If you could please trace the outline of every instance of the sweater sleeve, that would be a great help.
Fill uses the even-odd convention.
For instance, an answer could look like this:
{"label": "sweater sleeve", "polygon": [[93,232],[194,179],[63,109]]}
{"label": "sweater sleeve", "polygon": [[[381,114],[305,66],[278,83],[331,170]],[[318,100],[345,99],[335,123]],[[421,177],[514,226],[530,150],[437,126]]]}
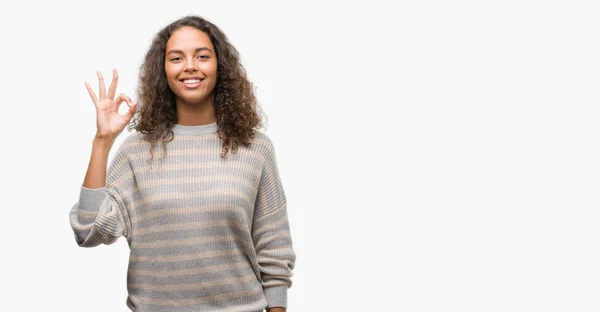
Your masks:
{"label": "sweater sleeve", "polygon": [[132,207],[134,202],[132,195],[136,187],[132,167],[126,156],[125,142],[118,149],[107,170],[105,187],[92,189],[81,186],[79,200],[71,209],[69,214],[71,226],[74,232],[77,244],[82,247],[93,247],[102,244],[108,245],[114,243],[119,237],[124,236],[131,242],[131,225],[128,212]]}
{"label": "sweater sleeve", "polygon": [[292,279],[296,256],[293,247],[286,208],[286,199],[278,171],[275,152],[271,141],[267,138],[265,162],[262,171],[256,199],[252,231],[252,235],[261,275],[264,293],[268,303],[268,307],[287,307],[287,289],[292,286]]}

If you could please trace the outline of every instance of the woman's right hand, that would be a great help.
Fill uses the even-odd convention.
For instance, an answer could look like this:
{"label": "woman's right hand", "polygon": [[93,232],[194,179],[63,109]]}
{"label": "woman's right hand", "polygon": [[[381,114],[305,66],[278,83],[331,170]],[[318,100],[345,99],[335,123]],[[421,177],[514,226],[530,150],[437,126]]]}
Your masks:
{"label": "woman's right hand", "polygon": [[[99,97],[96,96],[89,83],[85,82],[86,87],[92,99],[97,111],[97,129],[96,138],[111,142],[124,130],[125,126],[129,123],[135,112],[137,103],[134,104],[129,97],[121,93],[116,100],[114,99],[117,86],[118,76],[117,70],[113,68],[113,78],[107,94],[102,74],[98,70],[97,74],[99,82]],[[123,116],[118,113],[119,106],[125,101],[129,107],[128,111]]]}

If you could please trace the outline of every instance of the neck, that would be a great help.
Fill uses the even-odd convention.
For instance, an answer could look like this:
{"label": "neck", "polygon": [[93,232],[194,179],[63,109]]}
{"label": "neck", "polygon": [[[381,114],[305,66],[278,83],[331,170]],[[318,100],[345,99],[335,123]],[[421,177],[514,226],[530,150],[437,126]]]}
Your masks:
{"label": "neck", "polygon": [[211,124],[216,122],[216,116],[212,102],[212,96],[210,98],[200,103],[187,103],[180,100],[176,100],[177,118],[177,125],[189,126],[206,125]]}

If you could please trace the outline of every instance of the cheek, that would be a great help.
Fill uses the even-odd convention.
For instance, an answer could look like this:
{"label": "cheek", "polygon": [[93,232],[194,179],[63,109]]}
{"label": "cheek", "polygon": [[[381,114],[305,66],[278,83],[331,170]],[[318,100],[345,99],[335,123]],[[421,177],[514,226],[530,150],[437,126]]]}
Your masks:
{"label": "cheek", "polygon": [[176,71],[174,67],[173,69],[173,66],[165,66],[165,72],[168,79],[170,80],[175,78]]}
{"label": "cheek", "polygon": [[215,64],[210,63],[212,64],[205,64],[203,65],[201,70],[207,75],[214,76],[216,76],[217,72],[217,66],[216,62]]}

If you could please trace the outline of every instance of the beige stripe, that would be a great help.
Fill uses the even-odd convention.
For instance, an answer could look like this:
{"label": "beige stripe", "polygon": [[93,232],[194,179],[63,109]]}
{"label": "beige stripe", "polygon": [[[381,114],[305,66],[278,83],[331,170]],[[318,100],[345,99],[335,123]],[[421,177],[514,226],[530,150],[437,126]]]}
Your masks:
{"label": "beige stripe", "polygon": [[[274,247],[268,249],[260,250],[257,256],[256,260],[260,263],[263,268],[274,265],[278,268],[283,269],[282,273],[283,275],[286,270],[277,265],[282,263],[280,262],[284,260],[290,261],[294,266],[295,256],[292,245],[288,244],[289,245],[285,245]],[[273,259],[279,259],[274,263]],[[263,272],[264,275],[264,269]]]}
{"label": "beige stripe", "polygon": [[77,211],[77,215],[82,218],[90,219],[90,218],[94,219],[97,215],[98,211],[85,211],[87,210],[78,209]]}
{"label": "beige stripe", "polygon": [[[199,142],[214,141],[216,133],[212,135],[194,136],[179,136],[175,135],[175,137],[172,142],[167,142],[167,148],[170,146],[168,145],[177,141],[192,141]],[[143,140],[143,136],[139,134],[138,138],[130,143],[130,147],[143,147],[150,148],[151,144],[150,142]],[[155,148],[155,151],[162,147],[162,142],[158,141]]]}
{"label": "beige stripe", "polygon": [[[164,183],[159,179],[153,180],[149,180],[148,183],[143,184],[144,188],[149,187],[156,185],[174,185],[181,184],[181,178],[176,178],[165,180],[169,183]],[[218,181],[223,181],[227,182],[231,181],[240,182],[250,182],[246,179],[233,178],[235,176],[231,176],[219,177],[216,176],[212,177],[200,177],[203,179],[210,178],[212,183]],[[121,194],[124,196],[133,194],[135,192],[140,190],[139,185],[136,185],[127,189],[123,189],[123,185],[118,183],[118,181],[109,184],[117,186],[120,190]],[[255,185],[244,183],[251,188]],[[185,177],[190,179],[194,179],[194,177]],[[124,182],[125,178],[124,178],[119,181]],[[202,180],[198,180],[198,184],[202,182]],[[232,189],[225,189],[226,191],[230,191]]]}
{"label": "beige stripe", "polygon": [[230,220],[225,220],[221,219],[219,220],[208,220],[193,222],[183,222],[173,223],[162,225],[158,225],[145,228],[136,228],[136,234],[137,236],[159,232],[169,232],[189,230],[212,226],[221,227],[225,227],[236,226],[236,228],[242,231],[246,232],[248,228],[244,226]]}
{"label": "beige stripe", "polygon": [[[169,148],[171,143],[181,142],[182,143],[186,143],[191,141],[200,143],[204,142],[213,141],[219,136],[208,135],[210,136],[176,136],[173,141],[167,143],[167,147],[168,153],[170,152]],[[151,146],[151,143],[143,140],[140,135],[137,139],[129,143],[129,147],[134,148],[145,148],[149,158],[150,157],[149,150]],[[263,147],[268,147],[268,141],[264,138],[260,138],[254,137],[251,142],[251,146],[255,145]],[[162,143],[158,141],[158,144],[156,144],[154,152],[159,154],[162,149]],[[237,149],[245,148],[241,144]]]}
{"label": "beige stripe", "polygon": [[[176,150],[169,150],[167,153],[167,157],[178,157],[187,156],[192,157],[210,155],[217,155],[214,150],[193,148],[189,148],[180,148]],[[145,159],[143,160],[149,159],[150,155],[148,151],[142,151],[129,154],[128,157],[132,160]],[[262,154],[256,153],[248,153],[243,157],[249,157],[258,163],[262,162],[262,158],[258,158]],[[158,155],[162,157],[162,153]]]}
{"label": "beige stripe", "polygon": [[241,281],[246,282],[254,280],[258,281],[258,280],[255,274],[248,274],[240,277],[230,277],[226,279],[222,280],[209,281],[191,284],[164,285],[160,285],[144,283],[135,283],[128,285],[128,288],[134,289],[147,290],[155,292],[165,292],[169,293],[190,290],[202,290],[202,288],[214,287],[219,286],[237,283]]}
{"label": "beige stripe", "polygon": [[[203,143],[218,140],[220,141],[217,134],[215,133],[210,135],[196,136],[179,136],[175,135],[174,139],[166,144],[167,148],[172,147],[171,143],[183,143],[184,147],[189,142]],[[143,140],[143,135],[138,133],[132,133],[136,136],[132,140],[123,142],[130,148],[135,149],[143,148],[147,151],[149,157],[149,150],[151,146],[150,142]],[[269,148],[270,144],[269,140],[264,133],[257,133],[255,137],[250,140],[251,143],[250,148],[254,145],[260,146],[264,148]],[[154,153],[162,151],[162,142],[159,141],[155,146]],[[243,145],[239,145],[238,149],[245,148]]]}
{"label": "beige stripe", "polygon": [[268,249],[262,250],[261,253],[268,253],[270,252],[284,250],[293,249],[293,245],[291,244],[285,244],[287,245],[283,245],[272,247],[271,247]]}
{"label": "beige stripe", "polygon": [[[178,141],[183,141],[181,142],[190,141],[210,141],[215,140],[215,137],[208,136],[176,136],[176,137],[173,142]],[[261,134],[257,134],[252,140],[252,144],[261,145],[261,146],[265,146],[269,143],[268,142],[265,138],[258,136]],[[244,146],[240,145],[239,147],[240,149]],[[219,137],[217,136],[216,136],[217,139]]]}
{"label": "beige stripe", "polygon": [[77,220],[81,225],[87,225],[91,227],[94,223],[96,219],[96,217],[85,217],[79,216],[78,215]]}
{"label": "beige stripe", "polygon": [[241,199],[245,201],[249,206],[254,202],[254,198],[253,194],[230,188],[219,188],[217,189],[212,189],[208,191],[204,190],[200,190],[187,192],[182,192],[180,191],[160,193],[151,195],[144,198],[145,202],[151,202],[157,199],[165,199],[169,201],[174,201],[180,199],[191,199],[196,198],[200,195],[205,196],[221,196],[228,199],[232,196],[237,196]]}
{"label": "beige stripe", "polygon": [[144,242],[137,242],[136,247],[140,249],[146,249],[166,247],[170,247],[185,246],[194,245],[202,243],[215,242],[222,242],[235,241],[229,237],[221,235],[216,236],[202,237],[196,237],[188,239],[179,239],[167,240]]}
{"label": "beige stripe", "polygon": [[137,301],[147,304],[150,304],[162,306],[186,306],[205,303],[217,300],[221,301],[225,300],[254,295],[263,291],[262,285],[259,284],[251,289],[226,293],[222,293],[198,298],[182,299],[157,299],[145,297],[137,296],[130,296]]}
{"label": "beige stripe", "polygon": [[247,265],[247,260],[232,263],[222,264],[210,266],[200,268],[172,270],[168,271],[162,271],[139,269],[132,269],[128,271],[128,275],[132,276],[159,277],[159,278],[174,277],[192,275],[198,275],[206,273],[210,273],[234,269],[243,267]]}
{"label": "beige stripe", "polygon": [[169,185],[177,185],[208,182],[213,183],[217,181],[233,182],[237,182],[250,187],[254,187],[254,181],[250,180],[246,177],[241,176],[239,172],[236,172],[236,175],[214,175],[210,176],[206,175],[200,176],[185,176],[186,181],[182,181],[182,177],[149,179],[143,182],[144,188],[158,185],[162,186]]}
{"label": "beige stripe", "polygon": [[[265,222],[261,223],[261,226],[257,228],[253,231],[253,235],[260,235],[266,232],[276,230],[283,226],[288,222],[288,218],[287,215],[283,215],[285,216],[277,221],[272,223],[268,223]],[[267,223],[266,224],[262,225],[263,223]],[[257,224],[259,223],[255,223],[253,224]]]}
{"label": "beige stripe", "polygon": [[275,241],[281,240],[281,239],[285,237],[289,237],[290,235],[289,231],[285,230],[285,231],[282,230],[270,236],[265,237],[261,237],[261,238],[257,244],[255,245],[255,249],[258,250],[264,248],[264,246]]}
{"label": "beige stripe", "polygon": [[[153,263],[172,262],[182,261],[197,260],[201,259],[217,257],[222,256],[227,256],[240,255],[245,253],[240,250],[235,249],[231,250],[221,250],[209,252],[196,253],[183,255],[157,257],[159,256],[131,256],[130,259],[131,262],[149,262]],[[135,246],[138,243],[134,243]],[[136,247],[134,246],[132,249]]]}

